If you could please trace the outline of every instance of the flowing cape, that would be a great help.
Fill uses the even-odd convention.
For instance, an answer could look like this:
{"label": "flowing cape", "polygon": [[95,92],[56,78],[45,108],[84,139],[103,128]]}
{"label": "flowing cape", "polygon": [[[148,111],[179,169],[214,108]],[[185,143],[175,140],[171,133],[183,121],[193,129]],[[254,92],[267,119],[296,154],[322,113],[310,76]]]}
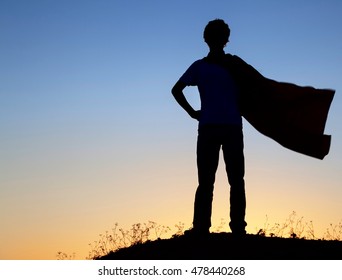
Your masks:
{"label": "flowing cape", "polygon": [[312,87],[304,87],[289,83],[279,82],[266,78],[255,69],[237,56],[226,54],[223,61],[221,63],[232,75],[237,84],[239,92],[239,99],[241,114],[256,130],[274,140],[283,146],[293,151],[319,159],[323,159],[329,152],[331,140],[331,136],[323,134],[330,106],[334,96],[335,91],[330,89],[316,89]]}

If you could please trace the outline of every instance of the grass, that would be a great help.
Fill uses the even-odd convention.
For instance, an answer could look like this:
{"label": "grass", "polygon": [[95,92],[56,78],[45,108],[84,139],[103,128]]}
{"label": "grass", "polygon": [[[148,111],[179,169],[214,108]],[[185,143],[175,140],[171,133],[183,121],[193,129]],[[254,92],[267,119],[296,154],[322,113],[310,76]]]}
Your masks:
{"label": "grass", "polygon": [[302,238],[313,240],[317,239],[315,235],[313,223],[312,221],[308,222],[305,222],[303,217],[298,218],[296,212],[292,212],[286,220],[282,224],[276,223],[271,226],[268,222],[268,216],[266,216],[266,221],[263,228],[259,229],[257,233],[258,235],[274,237]]}
{"label": "grass", "polygon": [[[99,239],[89,244],[90,250],[87,259],[100,259],[124,250],[128,248],[140,248],[145,244],[152,243],[161,244],[161,241],[179,242],[172,245],[175,249],[182,241],[184,230],[184,223],[180,222],[174,226],[176,230],[172,230],[169,226],[160,225],[149,220],[147,223],[141,223],[133,224],[131,228],[127,230],[120,228],[117,222],[111,230],[99,235]],[[297,240],[318,241],[315,243],[310,243],[312,246],[319,241],[341,241],[342,233],[342,222],[336,225],[330,224],[323,237],[319,238],[315,236],[314,226],[312,221],[306,222],[303,217],[298,217],[296,212],[292,212],[283,223],[269,224],[267,215],[264,225],[260,229],[256,230],[256,234],[248,234],[250,245],[260,249],[258,246],[263,243],[266,246],[265,240],[273,239],[273,242],[286,239],[289,240]],[[227,226],[225,220],[221,219],[220,225],[216,227],[211,235],[212,241],[212,246],[222,247],[223,243],[227,242],[230,244],[227,240],[231,236],[222,232]],[[75,259],[75,254],[70,255],[59,251],[55,257],[59,260],[66,260]],[[161,240],[166,236],[172,236],[172,238]],[[254,242],[259,242],[259,245],[255,245]],[[292,246],[287,243],[287,247]],[[215,244],[220,242],[222,244]]]}
{"label": "grass", "polygon": [[341,241],[342,233],[342,222],[336,225],[330,224],[321,238],[317,237],[315,234],[314,228],[313,221],[304,221],[304,217],[298,217],[294,210],[282,224],[276,223],[271,226],[268,222],[268,218],[266,215],[266,221],[263,228],[259,229],[257,233],[259,235],[273,237],[298,238],[310,240],[320,240]]}
{"label": "grass", "polygon": [[[116,251],[122,248],[128,247],[144,243],[150,240],[160,239],[164,235],[170,232],[171,228],[167,226],[160,225],[154,222],[150,221],[146,223],[141,223],[133,224],[129,230],[125,230],[121,228],[119,228],[117,222],[111,231],[106,231],[105,234],[99,234],[100,239],[89,244],[91,248],[87,259],[95,259],[99,257],[103,256],[111,252]],[[180,222],[177,226],[178,230],[177,232],[179,235],[182,229],[182,225]]]}

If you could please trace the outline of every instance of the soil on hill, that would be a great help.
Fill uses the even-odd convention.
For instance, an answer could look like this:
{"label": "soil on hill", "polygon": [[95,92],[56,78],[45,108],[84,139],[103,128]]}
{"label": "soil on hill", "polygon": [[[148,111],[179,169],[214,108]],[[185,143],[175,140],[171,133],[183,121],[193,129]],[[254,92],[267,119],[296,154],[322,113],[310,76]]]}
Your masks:
{"label": "soil on hill", "polygon": [[229,233],[211,233],[207,238],[192,238],[184,235],[178,236],[168,239],[160,239],[153,241],[148,241],[142,244],[138,244],[112,252],[105,256],[97,258],[103,260],[167,260],[251,260],[342,260],[342,241],[312,240],[293,238],[267,237],[249,234],[242,238],[236,238]]}

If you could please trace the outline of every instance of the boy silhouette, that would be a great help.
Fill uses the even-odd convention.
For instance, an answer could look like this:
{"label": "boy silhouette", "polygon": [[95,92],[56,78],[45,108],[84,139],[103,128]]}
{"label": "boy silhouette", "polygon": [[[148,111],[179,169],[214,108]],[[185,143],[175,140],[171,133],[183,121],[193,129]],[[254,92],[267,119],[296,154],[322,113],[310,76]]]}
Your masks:
{"label": "boy silhouette", "polygon": [[[247,224],[245,220],[246,199],[245,195],[243,142],[242,119],[239,107],[238,92],[236,84],[230,71],[221,63],[225,57],[224,48],[229,41],[230,31],[229,27],[222,19],[216,19],[208,23],[204,30],[204,40],[209,48],[208,56],[193,63],[180,78],[172,89],[172,94],[181,107],[194,119],[198,121],[197,156],[198,184],[195,196],[193,223],[193,228],[187,232],[199,236],[208,235],[211,224],[212,205],[215,177],[219,161],[219,154],[222,147],[228,180],[230,185],[230,221],[229,225],[233,234],[238,236],[245,235],[245,228]],[[197,111],[188,103],[183,92],[186,86],[197,86],[199,91],[201,103],[201,110]]]}

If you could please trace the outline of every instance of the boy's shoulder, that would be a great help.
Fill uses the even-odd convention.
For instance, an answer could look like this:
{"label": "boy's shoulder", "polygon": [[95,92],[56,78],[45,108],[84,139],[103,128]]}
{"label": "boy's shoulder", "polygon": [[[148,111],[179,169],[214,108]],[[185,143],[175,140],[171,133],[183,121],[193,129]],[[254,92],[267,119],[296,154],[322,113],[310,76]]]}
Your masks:
{"label": "boy's shoulder", "polygon": [[198,59],[193,62],[189,67],[189,69],[193,69],[191,70],[197,69],[203,66],[203,64],[207,63],[205,62],[205,58],[200,58],[202,59]]}
{"label": "boy's shoulder", "polygon": [[205,62],[205,58],[207,57],[203,57],[203,58],[198,59],[193,62],[192,64],[195,65],[199,65],[204,63]]}

